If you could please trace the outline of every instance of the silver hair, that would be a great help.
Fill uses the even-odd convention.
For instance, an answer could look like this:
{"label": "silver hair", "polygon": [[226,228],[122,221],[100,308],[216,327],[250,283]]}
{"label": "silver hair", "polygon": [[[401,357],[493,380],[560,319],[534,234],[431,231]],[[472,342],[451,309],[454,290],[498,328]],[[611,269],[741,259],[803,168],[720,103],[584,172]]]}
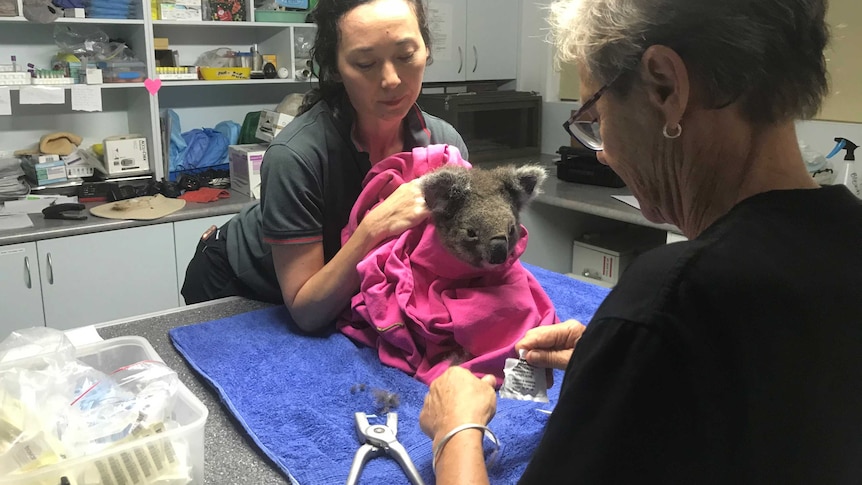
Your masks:
{"label": "silver hair", "polygon": [[[738,100],[746,117],[752,122],[771,123],[789,119],[814,117],[828,89],[824,51],[830,35],[825,20],[826,0],[555,0],[549,7],[552,39],[557,48],[557,61],[582,63],[597,83],[605,84],[619,76],[634,73],[644,51],[651,45],[662,44],[674,49],[684,60],[692,78],[703,89],[712,108],[722,107]],[[615,83],[613,90],[623,95],[631,86],[631,76],[628,82]]]}

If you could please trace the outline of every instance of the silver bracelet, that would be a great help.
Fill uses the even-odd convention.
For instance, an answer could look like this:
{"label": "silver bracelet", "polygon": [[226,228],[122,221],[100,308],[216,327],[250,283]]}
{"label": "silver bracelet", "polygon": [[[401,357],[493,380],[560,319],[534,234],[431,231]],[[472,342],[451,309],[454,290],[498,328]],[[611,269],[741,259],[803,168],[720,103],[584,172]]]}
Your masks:
{"label": "silver bracelet", "polygon": [[450,439],[460,432],[467,429],[478,429],[483,430],[483,437],[486,436],[493,442],[496,448],[494,454],[499,448],[499,443],[496,436],[494,434],[487,426],[476,423],[466,423],[456,427],[447,433],[439,442],[432,452],[432,469],[436,476],[436,464],[444,447]]}

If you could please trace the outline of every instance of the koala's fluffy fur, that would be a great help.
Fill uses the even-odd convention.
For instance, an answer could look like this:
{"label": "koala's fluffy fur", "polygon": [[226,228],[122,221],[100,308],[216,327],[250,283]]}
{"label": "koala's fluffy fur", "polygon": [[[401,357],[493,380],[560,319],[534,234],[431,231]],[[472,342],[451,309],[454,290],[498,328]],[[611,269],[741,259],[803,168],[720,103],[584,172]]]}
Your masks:
{"label": "koala's fluffy fur", "polygon": [[425,200],[432,213],[432,221],[442,242],[455,256],[476,267],[490,267],[506,262],[521,236],[519,218],[520,212],[527,203],[540,193],[540,186],[548,175],[543,167],[529,165],[518,167],[510,166],[488,169],[445,166],[422,177],[421,184]]}

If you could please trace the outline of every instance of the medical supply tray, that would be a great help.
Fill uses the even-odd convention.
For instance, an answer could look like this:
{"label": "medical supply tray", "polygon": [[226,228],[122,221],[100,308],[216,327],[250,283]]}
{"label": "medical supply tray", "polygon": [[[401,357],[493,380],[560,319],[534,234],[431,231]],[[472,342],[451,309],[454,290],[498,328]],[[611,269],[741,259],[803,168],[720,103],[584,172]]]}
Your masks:
{"label": "medical supply tray", "polygon": [[[158,434],[140,438],[105,449],[98,453],[73,459],[69,459],[25,473],[0,476],[0,485],[56,485],[61,483],[61,477],[67,477],[70,484],[85,484],[94,483],[87,478],[93,477],[93,469],[108,463],[112,466],[117,461],[127,460],[132,456],[140,455],[142,450],[168,446],[173,443],[182,442],[188,447],[189,453],[187,461],[191,469],[191,484],[204,484],[204,427],[208,414],[208,408],[182,383],[178,391],[172,418],[180,426],[163,431]],[[103,372],[108,373],[137,362],[147,360],[163,362],[149,342],[142,337],[126,336],[107,340],[77,348],[76,356],[78,360]],[[0,374],[14,368],[27,365],[33,358],[0,364]]]}

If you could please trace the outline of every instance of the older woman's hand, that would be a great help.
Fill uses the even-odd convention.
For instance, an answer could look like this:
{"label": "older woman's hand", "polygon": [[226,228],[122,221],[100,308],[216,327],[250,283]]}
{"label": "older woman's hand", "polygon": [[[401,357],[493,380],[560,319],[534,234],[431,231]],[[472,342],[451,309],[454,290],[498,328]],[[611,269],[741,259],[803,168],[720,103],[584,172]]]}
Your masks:
{"label": "older woman's hand", "polygon": [[494,387],[497,379],[492,375],[487,375],[480,380],[465,369],[453,366],[432,382],[420,415],[420,427],[425,434],[435,441],[456,427],[466,423],[475,423],[486,425],[493,417],[496,411],[496,395]]}
{"label": "older woman's hand", "polygon": [[427,218],[430,212],[425,202],[418,179],[401,185],[381,203],[367,213],[360,224],[367,227],[369,234],[378,242],[400,234]]}
{"label": "older woman's hand", "polygon": [[564,370],[570,359],[575,346],[586,328],[581,322],[572,319],[553,325],[537,327],[529,330],[521,340],[515,344],[515,348],[527,350],[525,357],[528,363],[537,366]]}

